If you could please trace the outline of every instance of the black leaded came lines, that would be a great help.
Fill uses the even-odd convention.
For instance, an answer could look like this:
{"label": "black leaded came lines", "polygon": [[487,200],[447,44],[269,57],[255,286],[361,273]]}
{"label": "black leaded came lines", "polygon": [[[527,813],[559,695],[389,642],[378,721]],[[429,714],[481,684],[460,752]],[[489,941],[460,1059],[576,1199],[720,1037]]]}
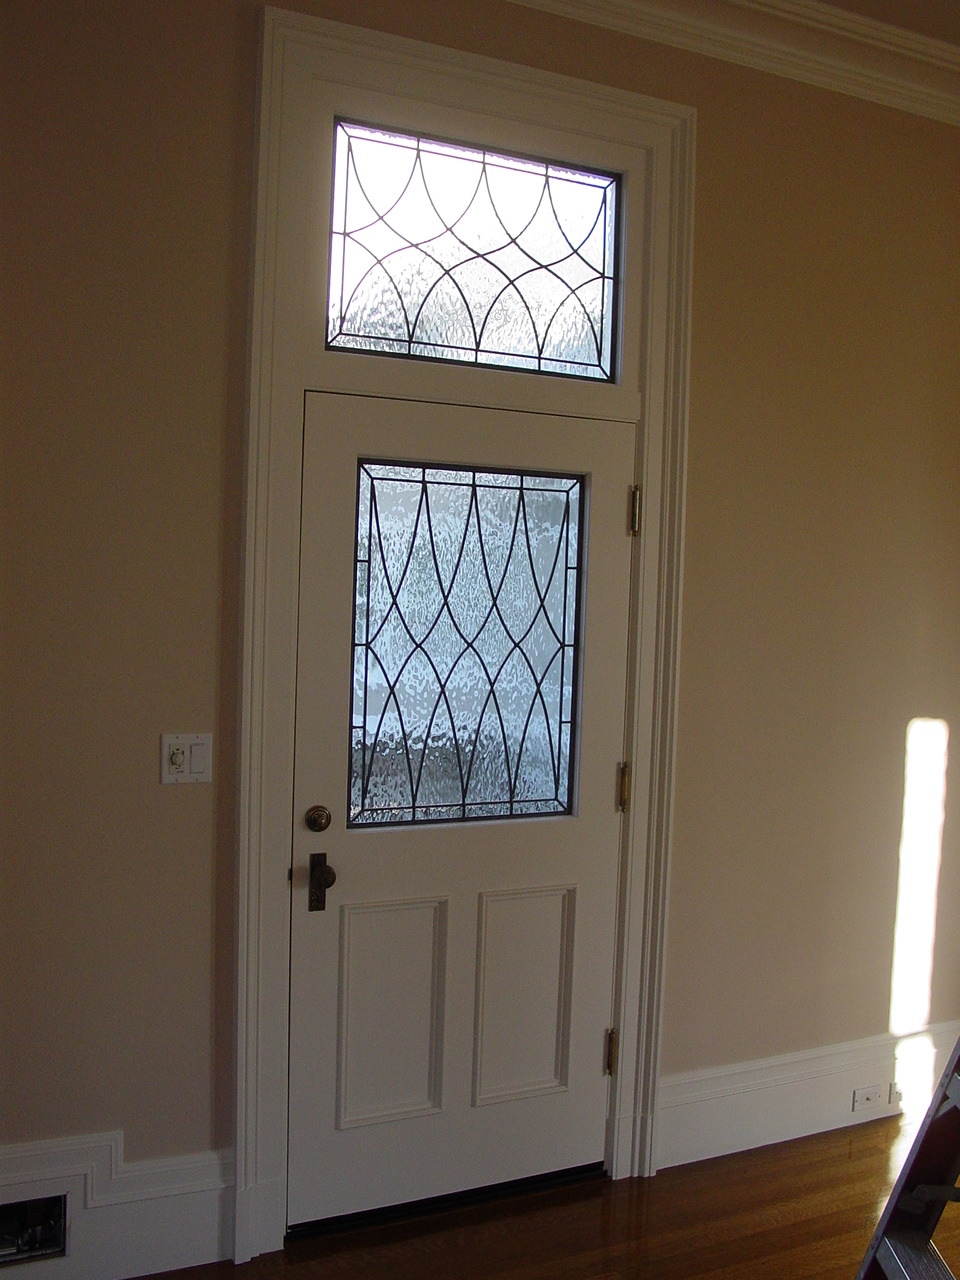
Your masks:
{"label": "black leaded came lines", "polygon": [[426,821],[570,812],[577,647],[578,573],[583,487],[579,477],[509,474],[367,461],[359,467],[350,784],[350,823]]}
{"label": "black leaded came lines", "polygon": [[592,378],[612,378],[617,179],[613,176],[342,122],[336,128],[334,191],[327,341],[333,347],[491,364]]}

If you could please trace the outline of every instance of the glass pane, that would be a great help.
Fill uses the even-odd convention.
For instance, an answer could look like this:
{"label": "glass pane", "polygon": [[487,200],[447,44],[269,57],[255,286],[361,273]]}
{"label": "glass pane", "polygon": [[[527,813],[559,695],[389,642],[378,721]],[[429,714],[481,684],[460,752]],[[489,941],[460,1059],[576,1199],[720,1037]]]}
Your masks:
{"label": "glass pane", "polygon": [[545,161],[520,158],[339,121],[336,130],[327,340],[330,347],[489,364],[591,378],[612,379],[617,180],[614,175],[574,170]]}
{"label": "glass pane", "polygon": [[350,824],[451,820],[570,812],[578,642],[579,560],[584,487],[581,477],[418,466],[381,460],[363,460],[358,469],[349,816]]}

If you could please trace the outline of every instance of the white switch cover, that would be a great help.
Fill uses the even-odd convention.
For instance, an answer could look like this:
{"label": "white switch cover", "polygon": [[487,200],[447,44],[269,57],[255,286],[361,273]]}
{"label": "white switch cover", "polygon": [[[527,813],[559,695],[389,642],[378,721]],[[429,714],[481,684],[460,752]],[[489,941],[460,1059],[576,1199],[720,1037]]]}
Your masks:
{"label": "white switch cover", "polygon": [[161,741],[161,783],[187,783],[210,782],[212,778],[212,734],[179,734],[162,734]]}

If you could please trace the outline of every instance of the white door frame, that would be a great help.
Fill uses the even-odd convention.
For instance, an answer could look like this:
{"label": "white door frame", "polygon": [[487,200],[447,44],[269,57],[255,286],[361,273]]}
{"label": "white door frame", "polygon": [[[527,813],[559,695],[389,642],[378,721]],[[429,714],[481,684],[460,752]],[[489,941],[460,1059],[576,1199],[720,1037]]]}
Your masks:
{"label": "white door frame", "polygon": [[[546,411],[582,402],[596,416],[624,416],[625,407],[642,425],[637,471],[643,487],[643,521],[634,549],[626,758],[632,762],[633,796],[624,831],[619,907],[616,991],[620,1052],[606,1146],[609,1171],[616,1177],[655,1172],[655,1114],[679,646],[693,202],[694,113],[691,109],[542,72],[268,8],[264,14],[256,236],[252,309],[238,812],[236,1187],[234,1257],[237,1262],[281,1246],[286,1224],[289,902],[292,802],[303,389],[321,378],[327,390],[359,390],[355,356],[315,352],[311,264],[293,260],[283,230],[289,218],[283,174],[308,171],[311,159],[281,150],[283,120],[299,85],[320,77],[302,67],[341,68],[341,84],[387,102],[401,88],[439,112],[468,109],[532,138],[528,151],[559,117],[592,143],[633,150],[642,160],[643,182],[631,193],[641,233],[631,249],[622,321],[624,386],[603,389],[607,412],[596,413],[592,385],[469,368],[457,373],[459,394],[467,403],[491,403],[491,383],[513,400],[522,385]],[[405,394],[403,362],[379,360],[394,394]]]}

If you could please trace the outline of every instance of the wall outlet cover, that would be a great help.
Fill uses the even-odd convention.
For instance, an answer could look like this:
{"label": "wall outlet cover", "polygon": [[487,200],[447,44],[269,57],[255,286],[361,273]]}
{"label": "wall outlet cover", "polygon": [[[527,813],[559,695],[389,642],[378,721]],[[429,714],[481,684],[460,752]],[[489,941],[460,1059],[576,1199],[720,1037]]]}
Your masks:
{"label": "wall outlet cover", "polygon": [[198,783],[212,781],[212,734],[197,734],[176,733],[161,735],[161,760],[160,779],[163,784]]}
{"label": "wall outlet cover", "polygon": [[879,1085],[873,1085],[854,1089],[852,1111],[857,1111],[881,1105],[883,1099],[883,1094]]}

